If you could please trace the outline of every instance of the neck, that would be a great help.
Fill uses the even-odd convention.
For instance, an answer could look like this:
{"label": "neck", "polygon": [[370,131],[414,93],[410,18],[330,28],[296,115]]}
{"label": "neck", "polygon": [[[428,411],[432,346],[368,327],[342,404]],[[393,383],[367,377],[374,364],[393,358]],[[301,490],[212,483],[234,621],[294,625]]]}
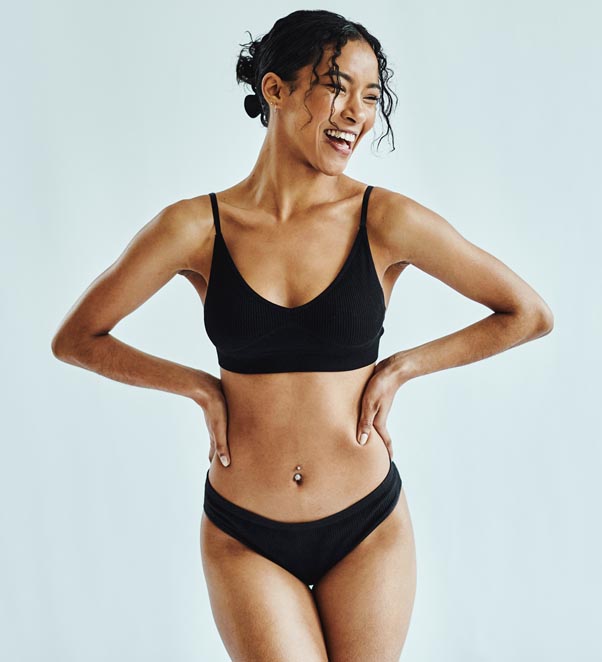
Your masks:
{"label": "neck", "polygon": [[271,211],[278,220],[284,221],[305,209],[322,201],[326,202],[340,197],[341,187],[348,178],[338,171],[330,175],[314,166],[287,140],[283,130],[278,131],[278,127],[269,127],[254,167],[241,184],[258,205]]}

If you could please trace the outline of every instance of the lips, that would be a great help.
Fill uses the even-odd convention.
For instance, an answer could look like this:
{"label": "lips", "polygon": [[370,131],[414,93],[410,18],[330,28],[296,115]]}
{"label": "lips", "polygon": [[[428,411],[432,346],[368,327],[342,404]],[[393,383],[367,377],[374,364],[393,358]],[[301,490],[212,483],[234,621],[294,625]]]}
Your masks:
{"label": "lips", "polygon": [[338,140],[324,133],[329,144],[334,149],[339,153],[345,155],[349,155],[352,151],[352,146],[346,141]]}

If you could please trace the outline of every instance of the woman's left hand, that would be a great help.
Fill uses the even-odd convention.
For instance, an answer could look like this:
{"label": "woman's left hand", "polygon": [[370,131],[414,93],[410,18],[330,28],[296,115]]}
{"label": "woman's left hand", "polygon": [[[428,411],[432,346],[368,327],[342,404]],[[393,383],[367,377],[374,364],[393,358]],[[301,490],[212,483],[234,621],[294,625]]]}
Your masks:
{"label": "woman's left hand", "polygon": [[389,453],[390,459],[393,460],[393,450],[392,441],[386,426],[386,420],[396,393],[399,387],[409,379],[402,378],[398,363],[393,371],[393,358],[389,357],[376,364],[374,371],[367,383],[362,396],[361,409],[357,433],[358,444],[364,445],[369,439],[370,432],[373,428],[382,438]]}

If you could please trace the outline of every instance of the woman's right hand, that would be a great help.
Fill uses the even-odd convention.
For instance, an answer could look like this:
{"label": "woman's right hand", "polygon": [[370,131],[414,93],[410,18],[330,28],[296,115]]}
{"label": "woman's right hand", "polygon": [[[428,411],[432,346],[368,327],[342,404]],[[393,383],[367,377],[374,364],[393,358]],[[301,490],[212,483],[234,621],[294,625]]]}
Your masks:
{"label": "woman's right hand", "polygon": [[193,398],[203,409],[210,439],[209,460],[211,462],[216,451],[224,467],[230,465],[230,455],[227,440],[228,411],[225,397],[220,379],[205,373],[203,383],[203,398]]}

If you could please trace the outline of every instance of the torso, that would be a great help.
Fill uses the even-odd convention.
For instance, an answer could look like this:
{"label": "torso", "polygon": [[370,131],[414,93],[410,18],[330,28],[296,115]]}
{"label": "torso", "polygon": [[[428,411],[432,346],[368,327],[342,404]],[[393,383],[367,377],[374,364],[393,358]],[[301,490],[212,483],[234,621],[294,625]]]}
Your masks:
{"label": "torso", "polygon": [[[358,369],[338,372],[297,372],[266,374],[242,374],[219,368],[228,408],[227,438],[231,459],[231,466],[223,467],[215,453],[209,469],[209,478],[214,488],[227,499],[247,509],[279,521],[310,521],[337,512],[364,496],[383,480],[389,468],[388,450],[374,428],[365,447],[358,444],[356,434],[364,388],[373,372],[373,364]],[[323,205],[284,226],[262,223],[262,213],[246,200],[238,185],[218,193],[222,231],[232,257],[247,283],[264,298],[284,306],[293,307],[307,302],[324,290],[335,277],[347,256],[355,238],[365,184],[346,178],[347,189],[339,201]],[[204,304],[211,265],[214,232],[210,205],[205,195],[192,200],[198,209],[200,222],[207,226],[206,240],[196,253],[190,270],[181,272],[194,286]],[[383,248],[370,231],[370,220],[379,218],[379,190],[373,190],[369,205],[367,225],[372,255],[387,306],[395,283],[405,264],[388,265]],[[317,217],[333,221],[317,227]],[[293,480],[294,473],[302,473],[302,482]]]}

